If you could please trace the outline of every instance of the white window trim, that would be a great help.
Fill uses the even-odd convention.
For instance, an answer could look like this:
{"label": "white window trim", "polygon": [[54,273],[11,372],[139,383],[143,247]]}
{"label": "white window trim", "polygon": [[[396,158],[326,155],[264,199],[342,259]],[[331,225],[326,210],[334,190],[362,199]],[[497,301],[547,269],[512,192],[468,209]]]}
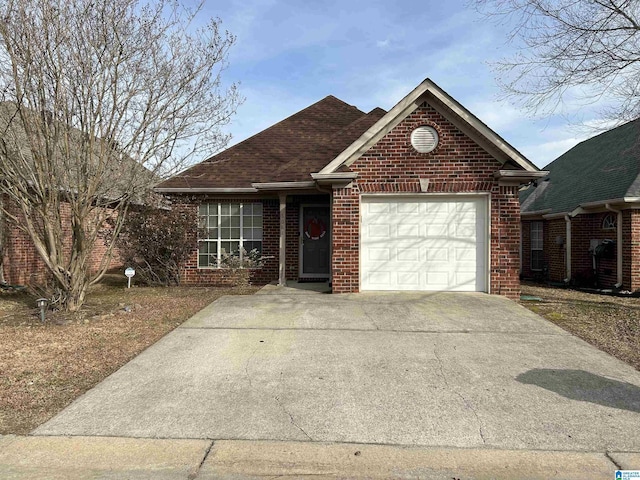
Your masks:
{"label": "white window trim", "polygon": [[[601,226],[602,230],[616,230],[617,226],[617,216],[612,213],[609,213],[603,218]],[[609,225],[605,227],[605,222],[606,224],[608,220]]]}
{"label": "white window trim", "polygon": [[[543,271],[544,267],[542,266],[539,268],[534,268],[533,263],[533,252],[535,251],[544,252],[544,223],[541,221],[533,221],[530,225],[530,265],[531,271]],[[540,242],[541,244],[540,248],[534,248],[534,244],[533,240],[534,236],[533,232],[534,232],[533,226],[535,225],[540,227],[540,233],[542,237]]]}
{"label": "white window trim", "polygon": [[[244,241],[255,242],[258,240],[244,238],[244,207],[245,203],[257,204],[261,204],[261,202],[238,202],[240,209],[240,227],[240,239],[221,239],[221,228],[220,224],[221,220],[221,209],[223,202],[204,202],[199,205],[207,204],[210,205],[217,204],[217,239],[202,239],[198,238],[198,246],[201,242],[214,243],[217,245],[216,260],[217,265],[213,266],[201,266],[199,248],[198,249],[197,268],[202,270],[221,269],[228,269],[231,267],[221,266],[221,244],[224,242],[239,242],[239,251],[241,263],[243,259]],[[262,211],[263,229],[264,227],[264,205],[262,205],[263,210]],[[207,208],[207,226],[208,224],[209,210]],[[260,240],[263,244],[264,238]],[[236,202],[229,202],[230,205]],[[198,213],[198,217],[200,217],[199,212]]]}

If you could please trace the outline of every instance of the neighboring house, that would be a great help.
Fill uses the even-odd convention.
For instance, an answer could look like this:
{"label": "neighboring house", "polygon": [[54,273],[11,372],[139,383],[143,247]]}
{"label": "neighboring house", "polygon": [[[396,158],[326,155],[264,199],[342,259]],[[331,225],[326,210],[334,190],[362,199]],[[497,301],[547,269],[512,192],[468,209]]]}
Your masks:
{"label": "neighboring house", "polygon": [[216,284],[228,282],[233,273],[220,265],[223,256],[257,248],[267,259],[262,268],[252,272],[253,282],[297,280],[331,280],[334,293],[380,290],[480,291],[519,297],[519,186],[545,174],[428,78],[388,112],[377,108],[367,114],[331,95],[307,108],[158,185],[156,190],[170,196],[175,205],[198,210],[203,228],[198,245],[181,276],[186,284]]}
{"label": "neighboring house", "polygon": [[[0,282],[25,285],[43,283],[49,278],[50,272],[37,250],[28,233],[21,229],[0,211]],[[108,163],[107,174],[110,181],[97,196],[103,206],[101,211],[114,212],[110,205],[111,199],[116,198],[131,190],[131,183],[136,182],[136,190],[147,191],[159,179],[137,162],[120,154],[116,154],[113,161]],[[8,151],[18,149],[27,162],[32,155],[27,134],[16,112],[16,104],[9,102],[0,102],[0,146]],[[105,224],[105,228],[101,231],[88,260],[92,271],[98,271],[108,249],[112,228]],[[60,212],[62,219],[62,233],[64,246],[70,249],[72,235],[71,206],[61,195]],[[6,194],[0,193],[0,206],[19,219],[25,219],[18,205]],[[111,268],[122,267],[122,262],[115,247],[109,264]],[[64,170],[68,172],[78,165],[72,162],[66,163],[62,162],[55,166],[59,171]],[[75,191],[69,184],[59,180],[58,188],[63,192],[69,193]],[[79,130],[71,129],[72,138],[81,136]],[[4,171],[0,167],[0,181],[9,181],[3,178]],[[65,175],[54,175],[53,178],[65,178]],[[96,149],[102,146],[101,142],[96,142]],[[90,172],[92,166],[85,166]],[[24,169],[25,174],[30,170]]]}
{"label": "neighboring house", "polygon": [[602,288],[619,288],[634,291],[640,289],[640,192],[640,118],[596,136],[577,145],[547,166],[548,176],[525,189],[520,194],[522,214],[522,276],[585,286],[598,286]]}

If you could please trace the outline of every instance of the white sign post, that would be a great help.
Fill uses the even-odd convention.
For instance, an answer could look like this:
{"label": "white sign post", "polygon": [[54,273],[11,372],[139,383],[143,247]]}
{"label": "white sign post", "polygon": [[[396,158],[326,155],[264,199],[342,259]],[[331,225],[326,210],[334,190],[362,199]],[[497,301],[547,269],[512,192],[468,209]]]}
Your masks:
{"label": "white sign post", "polygon": [[136,269],[129,267],[125,269],[125,276],[128,277],[128,288],[130,288],[131,284],[131,279],[135,274],[135,270]]}

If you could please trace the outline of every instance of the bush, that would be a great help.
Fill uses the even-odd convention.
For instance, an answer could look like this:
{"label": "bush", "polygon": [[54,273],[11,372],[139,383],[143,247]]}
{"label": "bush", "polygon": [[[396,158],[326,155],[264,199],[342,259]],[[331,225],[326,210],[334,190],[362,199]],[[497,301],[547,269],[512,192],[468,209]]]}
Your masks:
{"label": "bush", "polygon": [[126,266],[135,266],[137,275],[148,284],[155,285],[178,285],[180,281],[180,270],[197,245],[198,222],[196,212],[191,210],[143,208],[129,213],[123,226],[119,242],[119,250]]}

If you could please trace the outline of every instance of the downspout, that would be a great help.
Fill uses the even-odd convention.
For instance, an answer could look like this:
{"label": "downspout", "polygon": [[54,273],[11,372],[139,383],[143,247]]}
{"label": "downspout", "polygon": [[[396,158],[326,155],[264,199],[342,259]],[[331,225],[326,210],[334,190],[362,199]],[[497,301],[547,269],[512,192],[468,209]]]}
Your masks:
{"label": "downspout", "polygon": [[566,268],[566,277],[563,281],[567,284],[571,281],[572,275],[572,243],[571,220],[571,216],[567,214],[564,217],[565,221],[566,231],[565,254]]}
{"label": "downspout", "polygon": [[622,233],[622,211],[611,207],[609,203],[605,204],[605,208],[613,213],[617,213],[617,219],[616,223],[617,231],[616,247],[617,267],[617,282],[614,287],[618,289],[622,287],[623,283],[623,261],[622,242],[623,238]]}

